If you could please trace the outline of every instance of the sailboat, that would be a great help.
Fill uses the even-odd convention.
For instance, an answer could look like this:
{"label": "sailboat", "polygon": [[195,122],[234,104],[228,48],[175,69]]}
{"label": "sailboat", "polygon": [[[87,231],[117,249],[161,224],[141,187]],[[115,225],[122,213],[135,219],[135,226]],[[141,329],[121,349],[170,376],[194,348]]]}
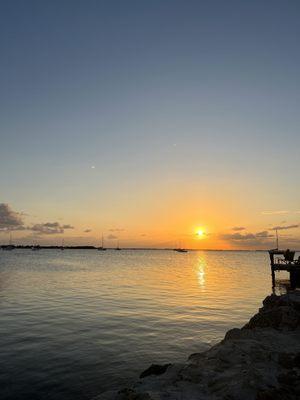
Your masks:
{"label": "sailboat", "polygon": [[62,237],[62,243],[60,248],[63,252],[64,248],[64,240]]}
{"label": "sailboat", "polygon": [[101,245],[102,246],[98,247],[98,251],[106,251],[106,248],[104,246],[104,240],[103,235],[102,233],[102,238]]}
{"label": "sailboat", "polygon": [[5,246],[3,246],[3,250],[5,250],[10,251],[15,249],[15,247],[12,243],[12,235],[10,231],[10,237],[9,244]]}
{"label": "sailboat", "polygon": [[174,251],[182,253],[186,253],[189,251],[187,249],[181,248],[178,248],[174,249]]}
{"label": "sailboat", "polygon": [[121,249],[119,246],[119,240],[117,243],[117,247],[115,249],[116,251],[120,251]]}
{"label": "sailboat", "polygon": [[177,252],[183,253],[187,253],[189,251],[186,249],[181,247],[181,245],[178,245],[180,246],[173,249],[173,250]]}
{"label": "sailboat", "polygon": [[40,245],[33,245],[31,248],[32,251],[36,251],[40,250]]}

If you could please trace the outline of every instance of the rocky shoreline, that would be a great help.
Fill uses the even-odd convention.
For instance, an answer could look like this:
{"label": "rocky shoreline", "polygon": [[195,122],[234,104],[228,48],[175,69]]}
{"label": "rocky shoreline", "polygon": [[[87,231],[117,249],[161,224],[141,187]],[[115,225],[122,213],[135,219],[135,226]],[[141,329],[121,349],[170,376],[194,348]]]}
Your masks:
{"label": "rocky shoreline", "polygon": [[222,341],[205,352],[192,354],[184,364],[152,365],[141,374],[139,381],[129,388],[125,388],[117,392],[105,392],[95,399],[100,400],[222,400],[295,400],[300,398],[300,291],[294,291],[280,296],[270,295],[263,302],[263,307],[250,320],[243,328],[229,330]]}

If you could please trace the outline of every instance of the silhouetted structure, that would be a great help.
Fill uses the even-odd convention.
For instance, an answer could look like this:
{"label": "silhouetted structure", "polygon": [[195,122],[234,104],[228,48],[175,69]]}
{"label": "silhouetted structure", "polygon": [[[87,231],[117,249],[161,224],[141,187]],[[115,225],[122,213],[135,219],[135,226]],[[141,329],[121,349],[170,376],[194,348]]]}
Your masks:
{"label": "silhouetted structure", "polygon": [[272,282],[272,286],[275,287],[275,271],[285,271],[289,272],[290,278],[290,282],[292,289],[300,285],[300,256],[295,261],[294,257],[296,252],[289,249],[285,250],[274,249],[269,251],[271,266]]}

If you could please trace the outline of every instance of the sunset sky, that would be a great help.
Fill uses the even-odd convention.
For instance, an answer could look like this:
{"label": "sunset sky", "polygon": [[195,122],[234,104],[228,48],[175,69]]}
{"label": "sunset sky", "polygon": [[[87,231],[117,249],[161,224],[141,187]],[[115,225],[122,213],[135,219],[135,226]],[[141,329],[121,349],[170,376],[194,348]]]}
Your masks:
{"label": "sunset sky", "polygon": [[300,5],[299,1],[208,1],[176,0],[130,1],[54,0],[46,2],[13,0],[0,3],[0,232],[0,243],[7,243],[10,230],[16,243],[60,244],[63,236],[67,244],[98,244],[103,231],[107,246],[115,246],[118,237],[122,246],[174,247],[179,244],[192,248],[251,249],[275,247],[274,228],[278,227],[282,246],[300,249],[300,137],[299,126],[300,80],[299,25]]}

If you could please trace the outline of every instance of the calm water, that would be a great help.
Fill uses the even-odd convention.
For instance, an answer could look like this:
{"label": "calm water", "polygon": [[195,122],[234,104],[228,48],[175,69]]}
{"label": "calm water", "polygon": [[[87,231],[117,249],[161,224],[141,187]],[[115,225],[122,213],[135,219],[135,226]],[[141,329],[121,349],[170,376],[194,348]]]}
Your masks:
{"label": "calm water", "polygon": [[190,353],[203,350],[209,345],[222,338],[229,328],[242,326],[261,304],[261,300],[271,292],[271,284],[268,255],[260,252],[191,252],[184,254],[167,251],[112,251],[102,252],[83,250],[42,250],[38,252],[27,250],[17,250],[10,252],[0,251],[0,394],[2,400],[35,399],[89,399],[107,389],[120,386],[136,379],[137,375],[152,362],[167,362],[185,359]]}

